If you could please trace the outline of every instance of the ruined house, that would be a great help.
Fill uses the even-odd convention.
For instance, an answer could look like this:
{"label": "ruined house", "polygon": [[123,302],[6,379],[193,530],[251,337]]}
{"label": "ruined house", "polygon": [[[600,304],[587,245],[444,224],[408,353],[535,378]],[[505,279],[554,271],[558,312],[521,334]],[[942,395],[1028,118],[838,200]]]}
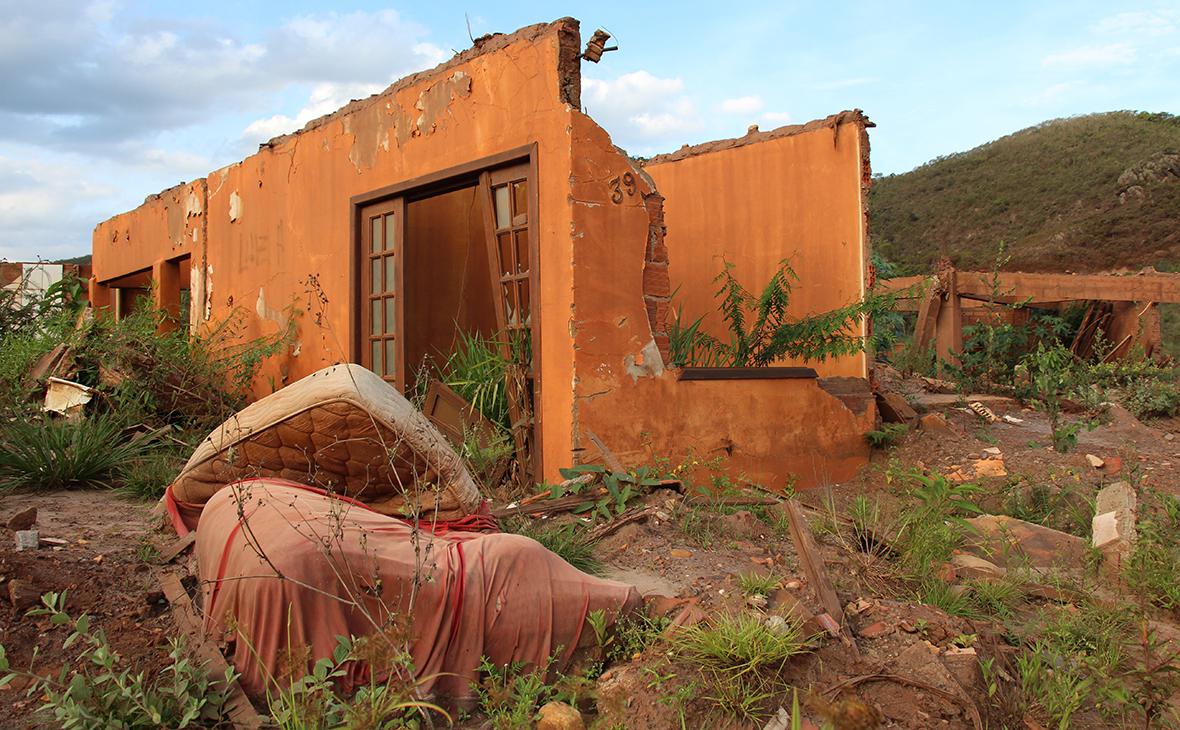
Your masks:
{"label": "ruined house", "polygon": [[[359,362],[405,391],[423,355],[449,353],[459,331],[512,332],[532,349],[528,376],[535,476],[555,481],[562,466],[602,460],[605,448],[629,465],[657,457],[715,459],[730,473],[776,487],[848,478],[865,460],[876,413],[867,384],[871,358],[865,355],[755,369],[669,368],[667,326],[679,307],[689,318],[716,311],[714,277],[727,259],[748,289],[760,289],[781,260],[789,258],[799,277],[792,302],[797,315],[826,311],[862,297],[869,276],[866,201],[869,174],[867,120],[859,111],[692,147],[641,162],[627,156],[580,106],[581,43],[578,22],[568,18],[482,39],[454,58],[264,144],[256,155],[150,197],[140,207],[99,224],[94,231],[91,299],[95,306],[121,317],[149,290],[156,305],[198,329],[243,308],[249,312],[247,337],[276,331],[294,316],[295,343],[266,365],[255,387],[260,396],[337,361]],[[720,334],[721,319],[711,314],[704,326]]]}

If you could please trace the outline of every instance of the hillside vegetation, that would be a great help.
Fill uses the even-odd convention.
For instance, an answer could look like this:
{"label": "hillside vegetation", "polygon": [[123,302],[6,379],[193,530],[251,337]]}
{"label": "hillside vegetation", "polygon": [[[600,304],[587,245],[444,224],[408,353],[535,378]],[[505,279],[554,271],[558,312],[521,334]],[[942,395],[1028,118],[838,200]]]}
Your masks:
{"label": "hillside vegetation", "polygon": [[1012,257],[1006,268],[1014,270],[1087,272],[1148,266],[1172,270],[1180,261],[1180,117],[1168,114],[1120,111],[1054,120],[1023,130],[968,151],[933,160],[909,172],[875,179],[871,199],[871,226],[875,250],[905,273],[924,273],[940,255],[948,255],[960,268],[989,268],[1002,240]]}

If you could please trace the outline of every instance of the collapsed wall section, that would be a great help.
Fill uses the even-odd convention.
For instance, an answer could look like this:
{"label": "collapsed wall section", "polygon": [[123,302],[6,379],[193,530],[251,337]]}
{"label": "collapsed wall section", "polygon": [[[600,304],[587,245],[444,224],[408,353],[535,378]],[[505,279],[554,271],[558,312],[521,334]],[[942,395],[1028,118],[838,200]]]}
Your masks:
{"label": "collapsed wall section", "polygon": [[[663,196],[671,288],[678,293],[672,306],[681,309],[688,323],[704,315],[703,331],[728,340],[715,295],[718,287],[714,280],[727,262],[733,265],[733,274],[746,289],[757,295],[784,258],[798,275],[791,298],[791,313],[797,317],[829,311],[862,298],[869,269],[865,187],[869,178],[866,126],[872,124],[857,110],[808,123],[690,147],[645,161],[643,166]],[[783,362],[813,366],[821,375],[868,377],[869,358],[862,354],[815,363]]]}
{"label": "collapsed wall section", "polygon": [[[668,213],[672,196],[612,144],[607,133],[584,114],[572,114],[573,167],[572,172],[573,288],[576,305],[570,327],[574,345],[573,446],[576,460],[602,461],[595,437],[627,464],[651,463],[657,458],[696,460],[701,465],[712,462],[735,478],[744,477],[769,487],[808,486],[851,477],[867,458],[868,447],[863,434],[873,428],[876,414],[871,398],[851,409],[848,398],[828,392],[818,378],[770,379],[765,368],[752,379],[682,380],[683,371],[667,367],[665,330],[672,287],[667,272],[703,266],[700,249],[678,250],[673,242],[675,223]],[[839,213],[853,220],[862,215],[858,196],[845,200],[850,209]],[[838,283],[828,274],[828,287]]]}

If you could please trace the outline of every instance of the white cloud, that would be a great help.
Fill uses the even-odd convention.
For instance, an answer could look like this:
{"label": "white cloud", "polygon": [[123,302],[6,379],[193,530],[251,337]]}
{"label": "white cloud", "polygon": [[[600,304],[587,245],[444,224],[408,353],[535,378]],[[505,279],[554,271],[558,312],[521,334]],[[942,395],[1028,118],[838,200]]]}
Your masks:
{"label": "white cloud", "polygon": [[1124,43],[1114,43],[1105,45],[1081,47],[1048,55],[1042,61],[1043,65],[1049,67],[1112,66],[1133,63],[1136,57],[1136,49],[1131,45]]}
{"label": "white cloud", "polygon": [[343,84],[326,82],[315,85],[312,89],[307,104],[296,113],[294,117],[280,114],[254,121],[242,132],[242,139],[245,144],[251,146],[264,142],[274,137],[293,132],[301,128],[312,120],[335,111],[355,99],[364,98],[382,90],[385,85],[365,83]]}
{"label": "white cloud", "polygon": [[720,103],[720,110],[725,113],[747,115],[755,114],[763,108],[764,104],[763,100],[758,96],[754,95],[726,99]]}
{"label": "white cloud", "polygon": [[51,163],[0,156],[0,258],[11,260],[50,259],[75,255],[89,247],[89,230],[96,221],[86,207],[117,192],[112,185],[95,183],[80,173],[78,165],[65,162]]}
{"label": "white cloud", "polygon": [[1102,19],[1094,27],[1095,32],[1103,35],[1160,36],[1168,35],[1176,31],[1176,23],[1179,13],[1172,11],[1153,12],[1149,11],[1130,11],[1113,15]]}
{"label": "white cloud", "polygon": [[609,132],[616,143],[637,154],[646,154],[654,150],[677,146],[684,142],[683,135],[700,128],[703,124],[694,102],[685,94],[683,81],[679,78],[662,78],[642,70],[621,75],[612,80],[582,78],[582,103],[588,113]]}

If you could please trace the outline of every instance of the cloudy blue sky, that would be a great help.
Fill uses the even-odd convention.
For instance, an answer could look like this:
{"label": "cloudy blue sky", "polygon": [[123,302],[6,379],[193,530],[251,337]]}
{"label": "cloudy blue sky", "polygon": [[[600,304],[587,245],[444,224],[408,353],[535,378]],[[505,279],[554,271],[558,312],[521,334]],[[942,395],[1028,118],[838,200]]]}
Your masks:
{"label": "cloudy blue sky", "polygon": [[251,153],[259,142],[383,87],[406,73],[433,65],[470,45],[467,22],[475,36],[569,15],[581,18],[585,37],[598,25],[612,32],[622,49],[584,68],[583,104],[632,154],[649,154],[719,137],[741,135],[753,122],[765,129],[824,116],[843,109],[863,108],[879,126],[871,133],[874,171],[900,173],[939,155],[960,151],[1046,119],[1118,108],[1180,113],[1180,1],[1164,2],[779,2],[678,3],[644,2],[492,3],[264,2],[179,2],[0,0],[0,259],[50,259],[87,253],[94,224],[181,180],[190,180]]}

